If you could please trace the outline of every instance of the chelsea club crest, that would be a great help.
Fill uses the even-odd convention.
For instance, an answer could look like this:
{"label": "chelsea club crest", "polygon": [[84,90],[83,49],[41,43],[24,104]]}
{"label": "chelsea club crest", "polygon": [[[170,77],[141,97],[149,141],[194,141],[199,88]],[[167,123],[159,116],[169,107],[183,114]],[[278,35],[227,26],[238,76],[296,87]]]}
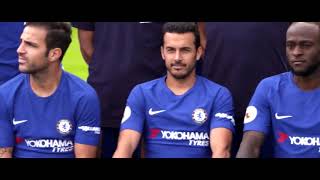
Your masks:
{"label": "chelsea club crest", "polygon": [[62,119],[58,121],[56,125],[57,130],[60,134],[65,135],[69,134],[70,133],[72,129],[72,125],[70,121],[66,119]]}
{"label": "chelsea club crest", "polygon": [[205,110],[201,108],[197,108],[193,111],[192,116],[192,118],[194,121],[195,122],[198,124],[203,124],[208,118],[208,116]]}

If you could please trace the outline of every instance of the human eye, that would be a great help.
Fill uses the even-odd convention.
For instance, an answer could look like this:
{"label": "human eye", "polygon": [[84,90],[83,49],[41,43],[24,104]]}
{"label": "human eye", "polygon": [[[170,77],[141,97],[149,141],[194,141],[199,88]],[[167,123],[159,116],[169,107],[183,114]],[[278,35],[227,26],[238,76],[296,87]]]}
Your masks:
{"label": "human eye", "polygon": [[301,48],[306,49],[307,49],[311,47],[312,47],[313,44],[310,42],[304,42],[302,43],[301,44]]}
{"label": "human eye", "polygon": [[182,48],[181,51],[184,53],[188,53],[192,51],[192,49],[187,47],[186,48]]}
{"label": "human eye", "polygon": [[295,44],[291,42],[287,42],[286,45],[287,48],[289,49],[293,49],[295,45],[293,45]]}
{"label": "human eye", "polygon": [[175,51],[175,49],[173,48],[168,48],[165,50],[169,53],[174,53]]}

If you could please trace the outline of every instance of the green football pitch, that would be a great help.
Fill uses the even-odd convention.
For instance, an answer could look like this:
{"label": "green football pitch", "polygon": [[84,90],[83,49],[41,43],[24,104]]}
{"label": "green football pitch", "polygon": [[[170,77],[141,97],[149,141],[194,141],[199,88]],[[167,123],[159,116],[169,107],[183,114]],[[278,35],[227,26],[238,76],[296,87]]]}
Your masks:
{"label": "green football pitch", "polygon": [[72,30],[72,42],[69,47],[64,57],[62,62],[64,70],[73,74],[79,77],[84,80],[86,80],[88,76],[88,67],[81,54],[79,44],[77,30],[78,29],[74,28]]}

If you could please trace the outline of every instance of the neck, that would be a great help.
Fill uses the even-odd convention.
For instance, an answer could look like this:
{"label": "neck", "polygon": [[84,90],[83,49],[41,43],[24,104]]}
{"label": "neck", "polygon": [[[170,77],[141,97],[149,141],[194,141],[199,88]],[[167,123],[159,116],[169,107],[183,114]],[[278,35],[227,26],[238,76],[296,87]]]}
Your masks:
{"label": "neck", "polygon": [[183,79],[177,79],[173,77],[173,76],[168,73],[167,72],[167,76],[166,83],[169,89],[176,95],[181,95],[188,91],[188,90],[192,88],[196,80],[196,76],[195,72],[192,72],[187,78]]}
{"label": "neck", "polygon": [[59,85],[62,74],[62,71],[60,67],[58,68],[53,68],[51,69],[49,68],[41,72],[39,72],[30,75],[30,85],[32,89],[35,94],[41,97],[47,97],[53,94]]}
{"label": "neck", "polygon": [[294,75],[294,81],[297,85],[297,86],[303,90],[313,90],[319,87],[320,87],[320,71],[308,76],[298,76]]}

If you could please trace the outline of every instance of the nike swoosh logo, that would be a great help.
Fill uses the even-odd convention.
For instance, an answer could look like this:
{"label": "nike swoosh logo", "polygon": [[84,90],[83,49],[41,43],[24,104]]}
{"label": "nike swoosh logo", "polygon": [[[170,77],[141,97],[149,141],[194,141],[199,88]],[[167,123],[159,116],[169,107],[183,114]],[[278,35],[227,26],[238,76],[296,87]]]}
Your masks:
{"label": "nike swoosh logo", "polygon": [[163,110],[153,111],[151,107],[149,110],[149,115],[154,115],[165,111],[167,110]]}
{"label": "nike swoosh logo", "polygon": [[276,112],[275,117],[275,118],[279,120],[282,119],[289,118],[293,116],[279,116]]}
{"label": "nike swoosh logo", "polygon": [[13,120],[13,125],[15,125],[23,123],[27,121],[29,120],[22,120],[16,121],[14,118]]}

